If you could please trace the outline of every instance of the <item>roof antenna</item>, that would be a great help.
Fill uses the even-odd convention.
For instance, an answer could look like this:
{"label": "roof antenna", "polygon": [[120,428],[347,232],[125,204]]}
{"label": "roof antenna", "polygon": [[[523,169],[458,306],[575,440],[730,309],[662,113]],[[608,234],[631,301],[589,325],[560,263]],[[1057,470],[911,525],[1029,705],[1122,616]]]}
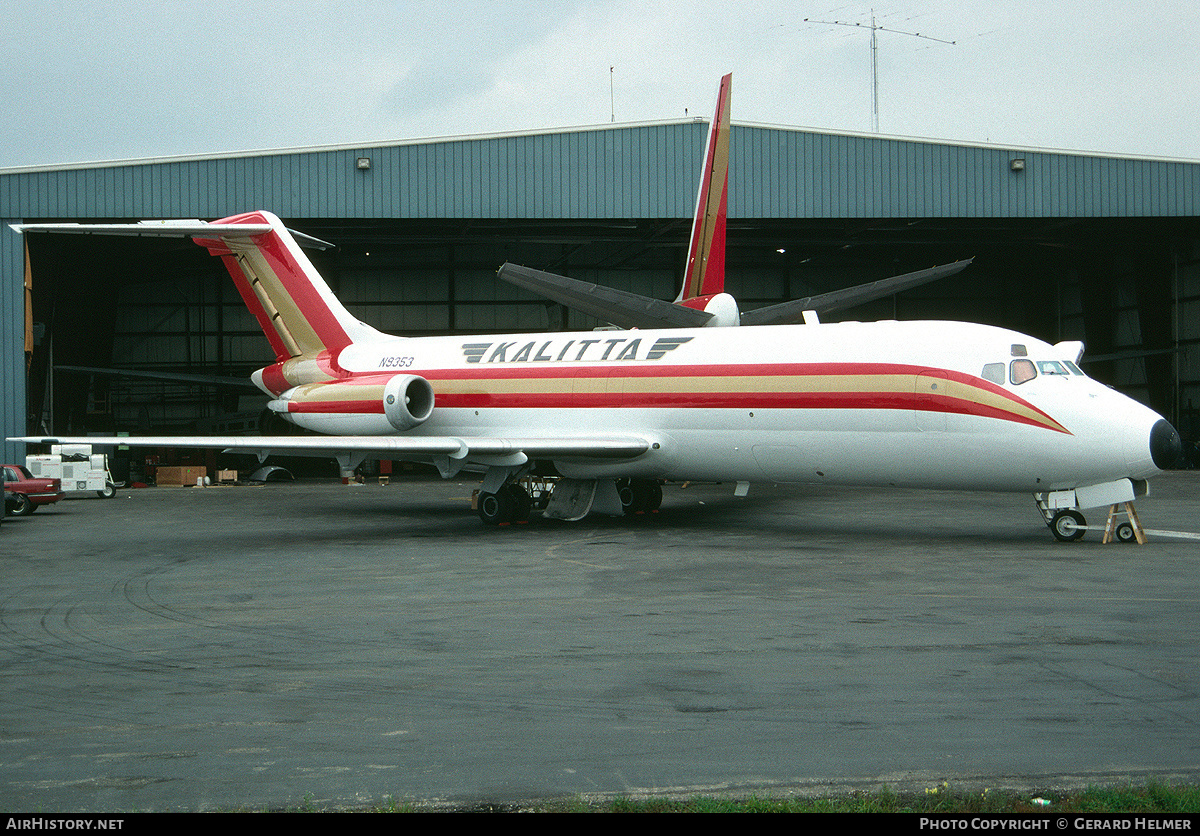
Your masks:
{"label": "roof antenna", "polygon": [[882,31],[909,36],[951,45],[955,45],[956,41],[950,41],[925,35],[915,32],[910,32],[877,25],[874,10],[872,9],[870,26],[866,27],[862,24],[840,21],[828,21],[805,18],[805,22],[818,24],[865,28],[869,28],[871,32],[872,92],[872,129],[874,133],[879,133],[878,112],[878,79],[877,56],[877,32]]}
{"label": "roof antenna", "polygon": [[610,65],[610,108],[611,114],[610,121],[615,123],[615,102],[613,90],[613,73],[614,67]]}

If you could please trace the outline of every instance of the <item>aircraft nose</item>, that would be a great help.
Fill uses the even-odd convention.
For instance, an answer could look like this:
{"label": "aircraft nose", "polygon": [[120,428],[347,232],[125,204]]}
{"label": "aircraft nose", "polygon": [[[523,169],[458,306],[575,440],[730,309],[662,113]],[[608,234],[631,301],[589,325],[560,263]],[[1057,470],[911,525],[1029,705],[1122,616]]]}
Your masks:
{"label": "aircraft nose", "polygon": [[1159,470],[1167,470],[1177,465],[1182,453],[1182,446],[1180,436],[1174,427],[1166,419],[1160,419],[1153,426],[1150,433],[1149,445],[1153,463]]}

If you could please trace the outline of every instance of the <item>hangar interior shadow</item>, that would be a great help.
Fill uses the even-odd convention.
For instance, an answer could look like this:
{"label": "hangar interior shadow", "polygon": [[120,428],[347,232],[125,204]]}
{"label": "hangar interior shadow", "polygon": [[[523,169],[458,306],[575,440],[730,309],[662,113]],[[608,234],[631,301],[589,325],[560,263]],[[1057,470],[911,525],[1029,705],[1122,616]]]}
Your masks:
{"label": "hangar interior shadow", "polygon": [[[728,235],[726,288],[746,310],[971,257],[971,267],[948,279],[841,312],[828,320],[958,319],[1006,327],[1050,341],[1083,340],[1087,373],[1156,408],[1193,441],[1200,435],[1194,399],[1200,396],[1199,330],[1192,324],[1200,318],[1200,218],[1050,219],[938,219],[730,219]],[[252,388],[69,372],[63,366],[180,373],[242,379],[274,358],[220,262],[189,241],[30,234],[33,319],[44,327],[33,353],[27,390],[29,432],[238,432],[237,421],[262,410]],[[371,220],[287,219],[288,226],[336,245],[328,251],[309,250],[310,258],[351,312],[381,330],[405,336],[589,329],[603,323],[504,284],[494,273],[506,261],[665,299],[674,299],[685,262],[690,220]]]}

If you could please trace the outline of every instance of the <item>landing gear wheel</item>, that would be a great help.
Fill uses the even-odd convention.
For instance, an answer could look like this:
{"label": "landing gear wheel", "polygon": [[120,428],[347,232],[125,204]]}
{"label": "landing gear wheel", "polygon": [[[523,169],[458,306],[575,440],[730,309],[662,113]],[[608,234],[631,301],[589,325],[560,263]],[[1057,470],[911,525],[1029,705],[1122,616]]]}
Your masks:
{"label": "landing gear wheel", "polygon": [[514,500],[510,492],[504,486],[497,493],[481,492],[477,499],[477,506],[479,517],[485,524],[498,525],[512,521]]}
{"label": "landing gear wheel", "polygon": [[621,501],[623,511],[626,516],[655,511],[661,506],[662,496],[662,487],[657,481],[638,479],[618,479],[617,484],[618,495]]}
{"label": "landing gear wheel", "polygon": [[1082,538],[1085,532],[1086,521],[1082,514],[1074,510],[1059,510],[1048,524],[1055,538],[1062,542],[1073,542]]}
{"label": "landing gear wheel", "polygon": [[623,511],[626,516],[636,514],[635,500],[636,501],[631,479],[616,479],[616,487]]}
{"label": "landing gear wheel", "polygon": [[1131,523],[1127,522],[1122,522],[1116,528],[1115,535],[1117,540],[1123,543],[1127,543],[1136,541],[1136,534]]}
{"label": "landing gear wheel", "polygon": [[27,516],[33,513],[35,507],[28,497],[22,494],[13,494],[14,506],[12,512],[12,516]]}
{"label": "landing gear wheel", "polygon": [[496,493],[483,492],[478,495],[477,502],[478,513],[483,523],[491,525],[500,525],[528,521],[532,508],[532,500],[529,493],[517,483],[510,483],[502,486]]}
{"label": "landing gear wheel", "polygon": [[644,487],[643,502],[645,511],[650,512],[657,511],[661,506],[663,495],[661,484],[656,481],[647,481],[643,483]]}
{"label": "landing gear wheel", "polygon": [[514,482],[507,485],[502,489],[508,492],[512,501],[512,522],[524,522],[528,520],[532,509],[532,498],[525,488]]}

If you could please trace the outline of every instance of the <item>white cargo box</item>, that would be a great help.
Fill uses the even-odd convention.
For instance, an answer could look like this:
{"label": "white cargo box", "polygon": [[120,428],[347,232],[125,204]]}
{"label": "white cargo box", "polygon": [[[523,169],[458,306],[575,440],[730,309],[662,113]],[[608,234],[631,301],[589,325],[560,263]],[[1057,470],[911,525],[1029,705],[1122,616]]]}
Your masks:
{"label": "white cargo box", "polygon": [[73,482],[78,479],[86,479],[86,475],[90,469],[90,462],[81,462],[63,461],[61,466],[62,470],[62,480],[64,484],[64,489],[75,489],[73,488],[66,488],[68,484]]}
{"label": "white cargo box", "polygon": [[63,490],[92,491],[104,489],[107,478],[107,470],[93,468],[90,462],[63,462],[62,466],[63,476],[61,477]]}
{"label": "white cargo box", "polygon": [[26,467],[35,478],[62,478],[62,460],[60,456],[54,455],[28,455],[26,459]]}
{"label": "white cargo box", "polygon": [[88,469],[83,488],[75,488],[78,490],[99,491],[104,490],[107,482],[107,471],[102,469]]}

